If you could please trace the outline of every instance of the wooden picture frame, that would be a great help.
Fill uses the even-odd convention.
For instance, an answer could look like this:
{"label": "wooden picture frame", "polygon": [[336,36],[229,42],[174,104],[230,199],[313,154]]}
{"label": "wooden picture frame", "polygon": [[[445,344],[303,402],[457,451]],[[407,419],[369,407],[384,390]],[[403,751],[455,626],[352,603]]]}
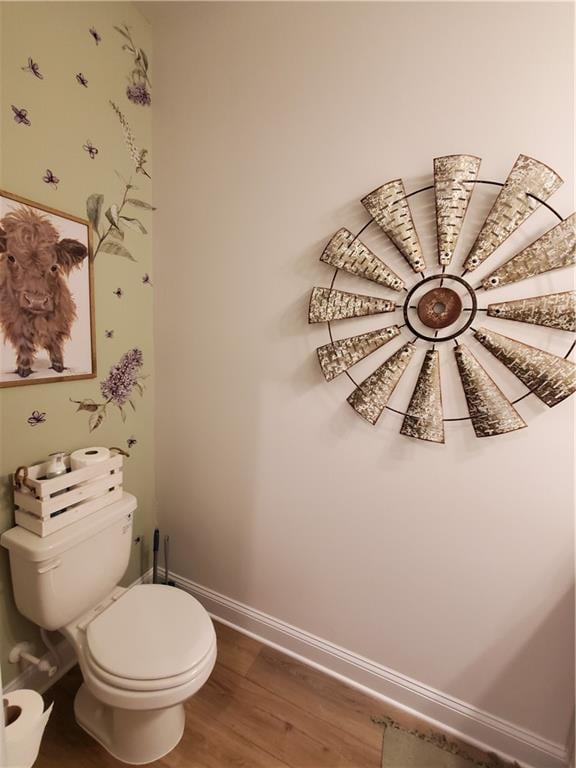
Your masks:
{"label": "wooden picture frame", "polygon": [[89,221],[0,189],[0,388],[95,378],[97,374],[96,360],[95,319],[92,231]]}

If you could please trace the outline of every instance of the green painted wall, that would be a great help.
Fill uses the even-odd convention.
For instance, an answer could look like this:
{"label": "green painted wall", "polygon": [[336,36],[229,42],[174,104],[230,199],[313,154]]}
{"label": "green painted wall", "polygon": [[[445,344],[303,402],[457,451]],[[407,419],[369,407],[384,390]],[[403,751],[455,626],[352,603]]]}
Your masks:
{"label": "green painted wall", "polygon": [[[130,102],[126,91],[135,56],[121,47],[128,41],[113,27],[127,24],[135,45],[150,54],[152,34],[148,23],[131,3],[17,3],[0,3],[1,41],[0,99],[0,188],[76,216],[86,217],[86,199],[95,192],[104,194],[104,210],[121,201],[125,184],[117,174],[134,181],[131,196],[151,203],[152,181],[137,170],[119,119],[108,101],[113,100],[125,116],[139,149],[151,149],[151,106]],[[142,544],[135,543],[126,582],[133,581],[146,566],[150,533],[154,523],[153,386],[152,310],[154,286],[143,282],[144,275],[151,275],[151,243],[152,211],[132,206],[122,212],[140,219],[148,234],[126,229],[123,243],[134,259],[100,251],[94,260],[97,364],[97,379],[5,388],[0,390],[0,532],[14,525],[9,475],[18,465],[35,463],[51,452],[95,445],[126,447],[129,437],[138,440],[125,464],[125,488],[139,498],[134,536],[145,535]],[[108,407],[104,422],[93,432],[89,433],[89,412],[78,412],[70,399],[101,401],[100,383],[126,350],[140,348],[144,358],[145,392],[134,396],[135,411],[128,407],[124,423],[117,407]],[[5,685],[18,673],[6,660],[7,652],[15,641],[32,639],[40,652],[44,650],[34,627],[19,615],[13,603],[7,553],[3,549],[0,553],[0,626],[2,678]],[[16,124],[11,105],[26,109],[31,125]],[[31,427],[27,421],[34,410],[46,413],[46,422]],[[43,80],[25,69],[29,56],[38,64]],[[48,168],[60,179],[56,189],[43,180]],[[93,160],[84,147],[88,140],[99,152]],[[81,72],[88,81],[87,88],[77,81],[76,74]],[[99,44],[89,32],[92,27],[101,37]],[[118,287],[124,292],[120,299],[114,293]],[[153,68],[150,62],[149,75],[153,85]],[[107,338],[106,331],[113,330],[113,338]],[[150,158],[146,168],[152,175]]]}

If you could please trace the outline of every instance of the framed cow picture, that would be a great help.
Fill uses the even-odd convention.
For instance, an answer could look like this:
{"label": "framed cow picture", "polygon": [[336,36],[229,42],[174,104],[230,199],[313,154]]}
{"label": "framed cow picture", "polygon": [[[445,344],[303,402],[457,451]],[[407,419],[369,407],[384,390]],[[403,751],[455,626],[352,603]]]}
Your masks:
{"label": "framed cow picture", "polygon": [[88,221],[44,206],[0,190],[0,387],[89,378],[96,377],[93,274],[90,225]]}

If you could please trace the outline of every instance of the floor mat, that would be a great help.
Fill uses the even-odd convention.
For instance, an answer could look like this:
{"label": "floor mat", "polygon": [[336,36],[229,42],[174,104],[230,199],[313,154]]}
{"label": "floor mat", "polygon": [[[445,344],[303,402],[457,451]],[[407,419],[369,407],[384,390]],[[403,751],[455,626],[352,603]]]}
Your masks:
{"label": "floor mat", "polygon": [[406,729],[390,718],[374,720],[384,726],[384,731],[382,757],[382,768],[502,768],[511,764],[502,762],[497,756],[491,756],[486,760],[478,760],[473,757],[462,746],[450,741],[444,736],[440,734],[427,734],[414,729],[410,730]]}

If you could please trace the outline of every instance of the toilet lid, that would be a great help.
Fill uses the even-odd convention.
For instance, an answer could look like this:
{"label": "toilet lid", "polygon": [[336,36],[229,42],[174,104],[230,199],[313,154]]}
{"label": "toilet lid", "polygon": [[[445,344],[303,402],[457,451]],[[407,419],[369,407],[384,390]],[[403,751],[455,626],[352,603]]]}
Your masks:
{"label": "toilet lid", "polygon": [[193,668],[206,656],[215,641],[214,629],[209,615],[200,603],[189,594],[177,588],[164,585],[139,585],[130,589],[117,601],[105,610],[88,625],[86,633],[88,648],[97,665],[108,672],[121,678],[139,680],[156,680],[179,675]]}

